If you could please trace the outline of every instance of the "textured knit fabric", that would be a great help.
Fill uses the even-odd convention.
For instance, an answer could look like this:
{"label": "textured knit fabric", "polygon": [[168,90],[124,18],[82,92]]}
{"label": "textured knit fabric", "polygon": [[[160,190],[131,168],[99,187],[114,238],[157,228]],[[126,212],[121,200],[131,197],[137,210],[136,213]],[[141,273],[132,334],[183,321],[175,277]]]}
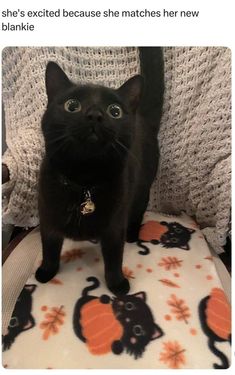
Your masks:
{"label": "textured knit fabric", "polygon": [[165,103],[159,137],[161,160],[156,182],[152,189],[154,204],[160,211],[173,213],[184,210],[190,215],[194,215],[212,247],[218,252],[222,251],[221,247],[226,244],[226,238],[229,228],[231,201],[230,203],[231,189],[230,185],[231,177],[231,61],[230,50],[225,48],[169,48],[165,51],[165,82],[166,88]]}
{"label": "textured knit fabric", "polygon": [[[165,69],[165,92],[163,116],[159,136],[161,157],[157,179],[152,187],[149,208],[169,213],[185,211],[196,218],[208,240],[217,252],[221,252],[229,229],[230,215],[230,125],[231,117],[230,104],[231,88],[230,65],[231,61],[230,50],[218,47],[172,48],[166,47],[164,51]],[[50,60],[56,61],[65,71],[72,80],[83,82],[96,82],[115,88],[119,86],[127,79],[140,71],[138,48],[77,48],[73,47],[63,48],[48,48],[6,48],[3,52],[3,97],[6,120],[7,143],[8,149],[4,156],[4,162],[9,166],[11,181],[3,185],[3,222],[24,226],[33,226],[38,224],[37,200],[37,184],[39,168],[44,150],[43,140],[40,128],[40,120],[46,105],[46,99],[44,78],[46,63]]]}

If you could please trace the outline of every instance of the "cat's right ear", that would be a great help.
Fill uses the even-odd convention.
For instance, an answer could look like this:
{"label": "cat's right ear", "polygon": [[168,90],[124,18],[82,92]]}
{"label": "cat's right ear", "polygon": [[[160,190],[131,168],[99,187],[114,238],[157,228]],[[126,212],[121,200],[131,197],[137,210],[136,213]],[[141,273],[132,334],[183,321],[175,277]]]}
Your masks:
{"label": "cat's right ear", "polygon": [[47,65],[46,70],[46,89],[48,100],[48,102],[52,101],[55,95],[63,91],[73,85],[72,84],[72,83],[64,72],[59,66],[59,65],[54,62],[49,61]]}

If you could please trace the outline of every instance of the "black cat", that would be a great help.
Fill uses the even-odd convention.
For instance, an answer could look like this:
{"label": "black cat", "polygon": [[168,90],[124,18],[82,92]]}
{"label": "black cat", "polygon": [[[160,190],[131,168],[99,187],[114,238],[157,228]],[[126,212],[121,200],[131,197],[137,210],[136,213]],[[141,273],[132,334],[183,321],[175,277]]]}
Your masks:
{"label": "black cat", "polygon": [[77,85],[72,83],[57,64],[49,61],[46,71],[46,87],[48,99],[48,105],[42,120],[42,129],[45,140],[46,153],[41,167],[39,186],[39,204],[40,226],[43,250],[43,261],[36,273],[36,279],[41,282],[46,282],[55,276],[59,268],[60,254],[64,237],[79,240],[100,239],[105,267],[105,277],[108,287],[115,294],[129,292],[129,282],[124,277],[122,270],[123,251],[125,239],[136,242],[143,214],[149,200],[149,190],[157,170],[158,152],[157,133],[161,116],[163,96],[163,61],[161,48],[144,48],[140,49],[141,67],[144,79],[140,76],[134,76],[116,90],[96,85]]}
{"label": "black cat", "polygon": [[[137,244],[140,247],[145,250],[138,251],[140,255],[146,255],[150,253],[149,248],[145,245],[143,243],[149,242],[156,245],[159,244],[167,248],[179,248],[185,250],[190,250],[189,243],[191,236],[195,231],[194,229],[188,228],[176,222],[172,222],[168,223],[164,221],[160,222],[154,221],[149,221],[142,225],[140,230],[139,237]],[[163,228],[165,227],[165,230],[159,230],[160,227]]]}
{"label": "black cat", "polygon": [[9,349],[17,336],[22,332],[30,329],[35,326],[35,320],[31,314],[32,306],[32,294],[37,286],[33,284],[31,285],[25,285],[20,295],[17,300],[10,322],[8,328],[8,334],[2,337],[3,343],[3,351]]}
{"label": "black cat", "polygon": [[82,341],[86,343],[89,349],[92,354],[104,354],[111,351],[115,354],[120,354],[125,350],[136,359],[141,357],[146,347],[150,341],[161,337],[163,333],[161,329],[155,322],[150,309],[146,303],[146,297],[145,292],[141,292],[131,295],[127,295],[112,299],[106,295],[102,295],[101,297],[89,296],[88,292],[95,289],[99,286],[99,281],[94,277],[90,277],[86,279],[93,284],[85,288],[82,293],[82,297],[78,300],[75,306],[73,318],[73,325],[75,333]]}

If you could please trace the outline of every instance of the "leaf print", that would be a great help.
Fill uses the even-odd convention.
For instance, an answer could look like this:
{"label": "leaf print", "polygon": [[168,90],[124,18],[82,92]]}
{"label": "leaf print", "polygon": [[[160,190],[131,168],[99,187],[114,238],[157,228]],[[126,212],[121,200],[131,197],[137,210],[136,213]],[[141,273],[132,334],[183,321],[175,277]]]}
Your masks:
{"label": "leaf print", "polygon": [[54,278],[49,281],[49,282],[56,285],[62,285],[63,283],[60,279],[56,278]]}
{"label": "leaf print", "polygon": [[168,279],[160,279],[157,281],[159,281],[163,284],[169,287],[172,287],[179,288],[181,287],[177,284]]}
{"label": "leaf print", "polygon": [[165,268],[165,270],[169,270],[176,269],[182,266],[182,264],[180,264],[184,261],[177,258],[178,257],[174,257],[168,256],[170,257],[164,257],[162,258],[160,263],[158,263],[158,265]]}
{"label": "leaf print", "polygon": [[182,299],[177,298],[176,295],[172,294],[171,297],[171,299],[167,301],[168,305],[172,307],[171,312],[175,315],[177,320],[183,320],[187,325],[188,323],[187,318],[189,318],[191,316],[189,307],[186,305],[184,300]]}
{"label": "leaf print", "polygon": [[42,338],[45,340],[47,340],[51,334],[57,334],[59,331],[59,326],[64,324],[64,316],[66,315],[64,311],[63,312],[64,306],[59,306],[61,307],[52,307],[50,313],[46,313],[45,316],[45,320],[40,324],[40,328],[44,330],[44,332]]}
{"label": "leaf print", "polygon": [[134,272],[127,267],[123,267],[123,272],[124,276],[128,279],[135,279],[134,274]]}
{"label": "leaf print", "polygon": [[83,250],[79,249],[72,249],[67,251],[61,256],[61,260],[62,260],[66,263],[71,262],[69,261],[74,261],[79,258],[82,258],[85,253]]}
{"label": "leaf print", "polygon": [[161,351],[159,360],[164,363],[170,368],[177,369],[181,367],[181,365],[185,365],[185,355],[184,353],[185,351],[178,342],[179,341],[175,341],[173,342],[170,341],[163,343],[164,348],[162,352]]}

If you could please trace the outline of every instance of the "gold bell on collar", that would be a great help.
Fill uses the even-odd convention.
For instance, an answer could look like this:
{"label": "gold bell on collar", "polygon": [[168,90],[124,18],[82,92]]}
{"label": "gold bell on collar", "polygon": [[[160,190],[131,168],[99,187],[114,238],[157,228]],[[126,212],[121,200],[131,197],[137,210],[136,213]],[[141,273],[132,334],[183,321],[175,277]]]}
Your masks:
{"label": "gold bell on collar", "polygon": [[89,190],[87,190],[85,196],[86,196],[86,200],[80,206],[80,210],[82,215],[88,215],[92,214],[95,210],[95,205],[91,198],[91,194]]}

